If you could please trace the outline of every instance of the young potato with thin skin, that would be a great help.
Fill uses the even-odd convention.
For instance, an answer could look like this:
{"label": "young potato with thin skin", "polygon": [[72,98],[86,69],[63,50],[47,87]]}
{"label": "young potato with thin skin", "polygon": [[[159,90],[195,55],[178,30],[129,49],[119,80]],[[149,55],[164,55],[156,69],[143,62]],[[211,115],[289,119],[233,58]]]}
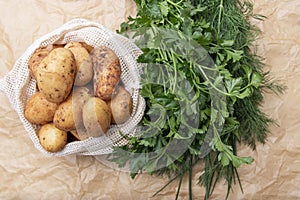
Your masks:
{"label": "young potato with thin skin", "polygon": [[81,141],[89,138],[89,134],[88,134],[86,129],[85,128],[81,128],[83,129],[73,130],[69,132],[78,140]]}
{"label": "young potato with thin skin", "polygon": [[87,137],[98,137],[104,135],[108,130],[110,126],[111,120],[111,114],[108,106],[105,101],[104,101],[97,97],[91,97],[85,104],[83,108],[83,121],[85,128],[87,131]]}
{"label": "young potato with thin skin", "polygon": [[35,94],[30,97],[25,106],[24,113],[25,118],[31,123],[42,125],[52,121],[54,116],[54,114],[58,106],[56,103],[49,102],[44,96],[41,92],[36,92]]}
{"label": "young potato with thin skin", "polygon": [[37,73],[37,69],[42,60],[48,55],[50,51],[48,50],[50,49],[44,48],[39,48],[32,54],[31,58],[30,56],[29,65],[30,74],[36,81]]}
{"label": "young potato with thin skin", "polygon": [[76,66],[75,59],[73,53],[69,50],[65,48],[55,48],[44,58],[37,69],[37,84],[40,91],[45,97],[48,101],[56,103],[60,103],[66,99],[69,95],[72,89],[75,78],[76,72],[77,67]]}
{"label": "young potato with thin skin", "polygon": [[92,64],[93,62],[94,77],[93,81],[94,85],[94,95],[106,101],[110,100],[115,88],[119,81],[120,80],[121,70],[120,62],[117,56],[110,48],[103,46],[102,47],[96,48],[91,52]]}
{"label": "young potato with thin skin", "polygon": [[52,123],[48,123],[48,124],[43,125],[38,132],[38,137],[40,142],[42,146],[46,151],[53,152],[57,152],[63,149],[67,143],[67,132],[59,129],[55,127],[56,126]]}
{"label": "young potato with thin skin", "polygon": [[85,87],[76,87],[73,89],[72,96],[73,96],[72,101],[74,117],[76,128],[76,129],[80,129],[84,128],[83,121],[82,112],[84,104],[87,102],[90,97],[92,97],[92,92],[89,88]]}
{"label": "young potato with thin skin", "polygon": [[111,100],[107,102],[112,114],[112,123],[119,124],[121,124],[127,121],[130,117],[132,112],[133,106],[133,102],[132,98],[130,94],[126,89],[121,86],[120,86],[116,89],[116,93]]}
{"label": "young potato with thin skin", "polygon": [[35,51],[30,58],[29,63],[29,68],[31,76],[36,80],[37,76],[37,69],[39,66],[39,65],[41,62],[50,52],[51,51],[56,48],[63,47],[63,45],[56,44],[52,44],[45,47],[42,47],[35,50]]}
{"label": "young potato with thin skin", "polygon": [[90,45],[88,45],[88,44],[84,42],[80,42],[80,43],[82,46],[83,47],[90,53],[93,51],[94,47]]}
{"label": "young potato with thin skin", "polygon": [[83,86],[87,84],[91,80],[93,76],[93,72],[91,58],[88,51],[78,42],[71,42],[67,44],[66,43],[65,48],[70,49],[73,54],[75,58],[77,68],[77,72],[74,85],[77,86]]}
{"label": "young potato with thin skin", "polygon": [[83,123],[82,114],[82,110],[83,106],[86,102],[91,96],[91,93],[89,89],[85,87],[74,87],[72,94],[68,97],[66,101],[62,102],[58,107],[55,113],[53,121],[56,127],[62,130],[70,131],[73,130],[77,129],[81,129],[84,127]]}
{"label": "young potato with thin skin", "polygon": [[53,120],[54,126],[61,130],[63,130],[68,131],[76,129],[75,121],[74,116],[72,101],[72,95],[70,95],[65,101],[60,104],[55,112]]}
{"label": "young potato with thin skin", "polygon": [[82,47],[82,44],[80,42],[72,41],[70,42],[69,42],[63,47],[68,49],[72,48],[77,47]]}

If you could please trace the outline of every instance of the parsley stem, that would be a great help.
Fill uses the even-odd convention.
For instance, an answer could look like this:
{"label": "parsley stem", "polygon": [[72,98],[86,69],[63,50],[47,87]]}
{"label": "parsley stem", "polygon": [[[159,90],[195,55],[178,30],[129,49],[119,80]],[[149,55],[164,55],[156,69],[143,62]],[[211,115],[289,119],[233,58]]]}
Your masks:
{"label": "parsley stem", "polygon": [[[179,5],[177,4],[179,4],[183,1],[177,2],[179,3],[174,3],[174,2],[170,0],[167,0],[165,1],[172,5],[176,7],[176,9],[183,9],[184,8]],[[177,10],[179,11],[181,10]]]}
{"label": "parsley stem", "polygon": [[221,22],[222,12],[224,8],[223,4],[223,0],[220,1],[219,9],[218,22],[217,28],[218,36],[220,34],[221,30],[220,31],[221,27],[220,29],[221,25]]}
{"label": "parsley stem", "polygon": [[[165,56],[165,52],[164,52],[159,48],[158,47],[158,51],[160,55],[160,56],[163,60],[163,62],[167,62],[168,60],[166,54]],[[164,90],[165,96],[167,91],[166,87],[165,76],[162,76],[163,80],[163,84]]]}
{"label": "parsley stem", "polygon": [[216,87],[210,80],[207,76],[207,75],[203,70],[201,65],[197,65],[199,70],[201,71],[201,73],[203,76],[212,87],[213,88],[217,91],[221,93],[222,94],[226,95],[227,96],[235,96],[231,94],[223,91]]}
{"label": "parsley stem", "polygon": [[175,93],[177,80],[177,62],[176,62],[173,50],[171,50],[171,54],[174,68],[174,78],[173,89],[173,93]]}

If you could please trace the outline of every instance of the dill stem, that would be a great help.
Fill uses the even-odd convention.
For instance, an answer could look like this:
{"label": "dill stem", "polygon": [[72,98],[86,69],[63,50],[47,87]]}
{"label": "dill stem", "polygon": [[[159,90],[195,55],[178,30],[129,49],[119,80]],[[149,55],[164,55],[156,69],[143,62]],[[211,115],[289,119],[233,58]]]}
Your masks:
{"label": "dill stem", "polygon": [[180,189],[181,191],[181,187],[184,173],[183,171],[181,174],[180,172],[180,177],[178,186],[175,198],[175,200],[178,200]]}
{"label": "dill stem", "polygon": [[193,158],[191,155],[189,165],[189,183],[188,181],[189,187],[189,200],[192,200],[193,199],[192,192],[192,177],[193,163]]}

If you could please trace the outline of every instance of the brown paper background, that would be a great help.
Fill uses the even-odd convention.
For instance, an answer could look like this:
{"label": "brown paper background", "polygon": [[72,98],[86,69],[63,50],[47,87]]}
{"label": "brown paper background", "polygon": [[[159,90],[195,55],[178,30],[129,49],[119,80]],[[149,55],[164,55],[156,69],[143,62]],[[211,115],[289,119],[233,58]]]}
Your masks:
{"label": "brown paper background", "polygon": [[[251,165],[244,165],[239,168],[240,176],[244,189],[243,194],[237,185],[233,189],[229,199],[263,199],[285,200],[300,199],[300,65],[300,4],[300,0],[255,0],[255,11],[267,16],[269,18],[263,22],[255,22],[263,31],[262,39],[258,41],[259,52],[264,58],[268,68],[271,72],[271,76],[282,81],[287,87],[285,94],[278,96],[271,94],[266,94],[262,109],[277,121],[278,126],[273,125],[269,128],[271,132],[266,145],[258,145],[256,152],[245,146],[240,147],[240,155],[252,155],[256,161]],[[138,175],[135,180],[131,180],[128,173],[108,166],[102,162],[103,157],[83,157],[74,155],[60,158],[46,157],[35,149],[17,116],[4,94],[0,93],[1,102],[0,109],[0,199],[101,199],[105,200],[130,199],[134,200],[147,199],[173,199],[176,192],[177,182],[173,183],[155,198],[151,198],[152,194],[167,182],[167,178],[153,177],[146,174]],[[51,1],[45,0],[18,0],[6,1],[0,0],[0,77],[2,77],[12,68],[14,63],[34,40],[60,26],[69,20],[80,17],[98,22],[112,30],[116,30],[121,22],[125,20],[127,16],[135,14],[136,10],[133,0],[94,0],[86,1],[64,0]],[[199,165],[194,171],[193,193],[195,199],[202,199],[204,190],[197,185],[197,177],[202,173]],[[224,199],[226,191],[226,186],[222,181],[217,187],[211,199]],[[180,199],[188,199],[188,186],[185,178],[182,188]]]}

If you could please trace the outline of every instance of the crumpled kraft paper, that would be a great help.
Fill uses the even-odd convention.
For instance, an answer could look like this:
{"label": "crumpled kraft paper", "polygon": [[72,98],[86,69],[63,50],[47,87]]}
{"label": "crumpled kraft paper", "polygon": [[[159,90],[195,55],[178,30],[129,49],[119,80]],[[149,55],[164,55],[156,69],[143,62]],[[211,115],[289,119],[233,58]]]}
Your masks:
{"label": "crumpled kraft paper", "polygon": [[[281,1],[255,0],[254,5],[255,11],[268,17],[264,22],[253,21],[263,32],[262,37],[258,42],[258,53],[265,57],[266,69],[271,71],[271,76],[286,85],[287,89],[284,95],[277,96],[273,94],[266,93],[262,108],[265,112],[276,120],[277,125],[270,126],[270,133],[267,143],[263,145],[259,144],[256,151],[252,151],[249,147],[243,145],[239,147],[239,155],[255,157],[255,162],[251,165],[244,165],[239,168],[240,176],[244,192],[243,194],[238,185],[235,185],[228,199],[256,199],[289,200],[300,199],[300,58],[300,14],[300,0]],[[176,181],[171,184],[156,197],[151,197],[155,192],[168,182],[167,178],[150,176],[146,174],[138,175],[133,181],[125,169],[119,169],[105,160],[104,156],[93,157],[89,156],[46,157],[36,150],[13,109],[3,93],[0,93],[1,102],[0,107],[0,199],[102,199],[107,200],[130,199],[134,200],[147,199],[174,199],[177,187]],[[16,61],[33,41],[74,18],[84,18],[98,22],[112,30],[118,29],[120,24],[130,15],[135,15],[136,9],[133,0],[120,0],[116,1],[96,0],[86,1],[64,0],[50,1],[42,0],[12,1],[0,1],[0,77],[4,76],[12,67]],[[202,172],[201,163],[194,170],[194,175],[193,187],[194,199],[203,199],[204,189],[197,185],[197,179]],[[220,182],[216,187],[214,194],[210,199],[225,199],[227,187],[224,182]],[[179,199],[188,199],[188,188],[187,179],[185,176]]]}

